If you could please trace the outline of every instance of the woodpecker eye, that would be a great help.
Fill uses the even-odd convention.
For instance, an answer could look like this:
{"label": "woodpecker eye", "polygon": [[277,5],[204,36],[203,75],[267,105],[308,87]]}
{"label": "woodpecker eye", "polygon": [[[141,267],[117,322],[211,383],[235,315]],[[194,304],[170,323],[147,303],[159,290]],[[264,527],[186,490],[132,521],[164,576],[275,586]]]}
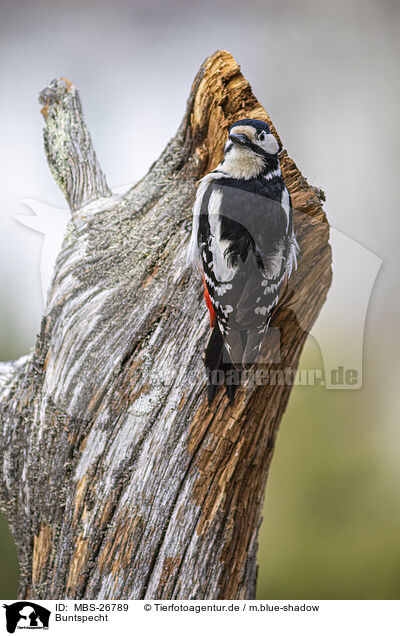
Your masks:
{"label": "woodpecker eye", "polygon": [[265,132],[263,131],[259,134],[258,138],[260,141],[264,141],[265,139]]}

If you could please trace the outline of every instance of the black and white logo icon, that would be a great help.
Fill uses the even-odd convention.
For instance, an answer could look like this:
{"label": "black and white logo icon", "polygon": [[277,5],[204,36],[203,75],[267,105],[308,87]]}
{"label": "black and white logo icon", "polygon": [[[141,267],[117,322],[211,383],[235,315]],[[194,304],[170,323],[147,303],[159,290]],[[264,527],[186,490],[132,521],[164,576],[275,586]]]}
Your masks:
{"label": "black and white logo icon", "polygon": [[6,616],[6,626],[8,633],[13,634],[16,629],[48,629],[49,619],[51,612],[47,609],[35,603],[26,601],[20,601],[8,605],[4,604]]}

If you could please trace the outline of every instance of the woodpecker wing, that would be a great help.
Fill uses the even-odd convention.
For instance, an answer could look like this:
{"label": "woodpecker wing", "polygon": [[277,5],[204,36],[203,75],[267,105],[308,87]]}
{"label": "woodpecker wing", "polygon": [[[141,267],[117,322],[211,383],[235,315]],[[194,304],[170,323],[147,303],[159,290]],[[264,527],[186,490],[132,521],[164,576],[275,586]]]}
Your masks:
{"label": "woodpecker wing", "polygon": [[289,258],[293,251],[293,225],[289,194],[282,179],[276,178],[269,181],[263,178],[246,181],[231,179],[219,173],[212,179],[211,174],[203,191],[199,209],[197,242],[208,292],[222,332],[229,355],[235,364],[249,358],[248,362],[253,362],[260,346],[273,309],[278,302],[280,291],[289,268]]}

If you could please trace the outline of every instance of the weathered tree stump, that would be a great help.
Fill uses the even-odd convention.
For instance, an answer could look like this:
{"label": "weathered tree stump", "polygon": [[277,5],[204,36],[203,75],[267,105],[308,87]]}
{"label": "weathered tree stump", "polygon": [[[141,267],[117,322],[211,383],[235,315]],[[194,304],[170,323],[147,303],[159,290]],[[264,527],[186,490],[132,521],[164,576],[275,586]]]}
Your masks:
{"label": "weathered tree stump", "polygon": [[[84,121],[77,89],[67,80],[53,81],[39,96],[45,121],[44,139],[48,163],[70,206],[71,218],[56,268],[34,353],[13,363],[0,363],[1,476],[0,499],[17,545],[21,572],[20,598],[209,599],[249,598],[255,596],[257,542],[266,479],[277,430],[291,390],[290,382],[241,388],[232,407],[221,389],[210,409],[206,399],[203,354],[209,327],[199,273],[188,269],[185,260],[197,180],[220,162],[228,126],[243,116],[270,121],[229,52],[218,52],[204,62],[194,82],[183,121],[177,133],[143,179],[124,196],[112,195],[100,168]],[[322,193],[308,184],[291,159],[281,151],[282,170],[295,206],[295,227],[301,250],[300,266],[291,279],[287,299],[274,313],[273,324],[281,331],[281,362],[267,365],[266,369],[296,369],[305,339],[325,299],[331,281],[329,227],[321,207]]]}

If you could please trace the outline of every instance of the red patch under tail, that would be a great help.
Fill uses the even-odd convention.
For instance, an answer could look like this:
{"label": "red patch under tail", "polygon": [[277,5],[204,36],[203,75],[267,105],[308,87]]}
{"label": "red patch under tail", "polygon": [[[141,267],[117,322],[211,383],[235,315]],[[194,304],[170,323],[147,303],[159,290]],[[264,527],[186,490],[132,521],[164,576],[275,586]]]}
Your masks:
{"label": "red patch under tail", "polygon": [[208,291],[206,283],[205,277],[203,274],[204,293],[204,297],[209,311],[210,317],[210,325],[211,329],[215,326],[216,322],[216,315],[214,310],[212,304]]}

